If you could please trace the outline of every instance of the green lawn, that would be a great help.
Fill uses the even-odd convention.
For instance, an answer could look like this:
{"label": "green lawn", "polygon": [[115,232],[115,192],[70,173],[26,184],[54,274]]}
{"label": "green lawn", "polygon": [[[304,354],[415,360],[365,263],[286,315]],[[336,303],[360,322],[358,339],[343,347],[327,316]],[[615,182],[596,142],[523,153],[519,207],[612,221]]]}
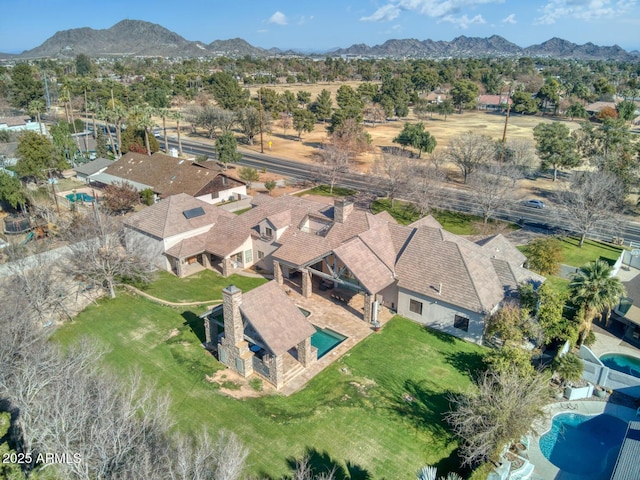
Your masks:
{"label": "green lawn", "polygon": [[334,186],[332,193],[329,185],[320,185],[308,190],[296,194],[297,196],[312,195],[316,195],[334,197],[342,197],[354,195],[358,192],[351,189],[340,187]]}
{"label": "green lawn", "polygon": [[[481,217],[448,210],[435,210],[430,213],[442,225],[445,230],[458,235],[472,235],[478,233],[477,227],[482,221]],[[378,213],[384,210],[388,211],[396,220],[400,224],[407,225],[421,218],[420,213],[411,202],[396,201],[392,209],[390,199],[378,199],[373,202],[371,206],[372,213]],[[488,223],[493,224],[503,223],[515,229],[520,228],[515,225],[490,219]]]}
{"label": "green lawn", "polygon": [[582,247],[579,247],[579,238],[575,237],[565,237],[561,239],[564,259],[563,263],[573,266],[578,267],[582,266],[592,261],[599,259],[603,259],[612,264],[618,259],[623,249],[620,247],[587,239]]}
{"label": "green lawn", "polygon": [[[211,432],[226,428],[237,433],[250,449],[249,468],[255,476],[277,478],[290,473],[289,460],[301,457],[305,450],[310,450],[314,463],[335,464],[352,472],[367,471],[373,478],[414,479],[416,470],[426,464],[439,464],[441,472],[455,467],[455,440],[442,423],[442,415],[448,408],[448,396],[453,392],[459,392],[470,386],[470,376],[481,364],[482,348],[446,335],[429,331],[405,319],[395,318],[378,334],[370,336],[313,379],[304,390],[289,397],[276,395],[240,401],[226,397],[204,377],[223,367],[201,347],[203,331],[201,322],[192,311],[162,306],[120,290],[116,299],[104,299],[90,306],[73,321],[57,330],[53,340],[68,345],[88,335],[107,345],[106,366],[125,376],[134,367],[138,367],[159,392],[170,396],[177,428],[192,433],[203,426]],[[180,334],[169,336],[175,328]],[[369,478],[353,474],[351,478]]]}
{"label": "green lawn", "polygon": [[157,280],[153,284],[143,289],[146,293],[170,302],[191,302],[215,300],[222,300],[221,290],[230,285],[235,285],[242,290],[249,290],[265,283],[267,279],[247,277],[235,274],[225,278],[217,273],[210,270],[204,270],[185,278],[179,278],[165,271],[158,272]]}

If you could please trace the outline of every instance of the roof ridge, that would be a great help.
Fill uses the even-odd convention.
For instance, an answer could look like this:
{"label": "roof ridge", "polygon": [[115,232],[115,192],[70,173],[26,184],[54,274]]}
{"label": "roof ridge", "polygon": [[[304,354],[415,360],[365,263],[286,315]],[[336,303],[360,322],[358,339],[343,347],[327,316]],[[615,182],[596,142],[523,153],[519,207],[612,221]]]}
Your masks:
{"label": "roof ridge", "polygon": [[[484,302],[483,302],[479,292],[473,275],[472,275],[467,263],[468,260],[462,251],[462,247],[456,242],[451,241],[450,243],[452,243],[458,251],[463,264],[469,278],[479,304],[484,312],[485,308]],[[474,251],[470,253],[475,253]]]}

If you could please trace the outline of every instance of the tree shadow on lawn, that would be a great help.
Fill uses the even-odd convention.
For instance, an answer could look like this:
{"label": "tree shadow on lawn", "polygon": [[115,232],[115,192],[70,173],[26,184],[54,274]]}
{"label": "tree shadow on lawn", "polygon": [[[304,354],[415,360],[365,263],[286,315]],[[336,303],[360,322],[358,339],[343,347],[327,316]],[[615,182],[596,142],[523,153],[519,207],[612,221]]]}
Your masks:
{"label": "tree shadow on lawn", "polygon": [[452,434],[445,427],[443,414],[448,411],[450,406],[449,397],[452,392],[444,391],[435,391],[430,388],[428,382],[425,380],[418,382],[411,380],[406,380],[403,385],[403,393],[388,399],[392,409],[396,411],[402,418],[411,422],[415,427],[429,431],[434,438],[446,438]]}
{"label": "tree shadow on lawn", "polygon": [[190,311],[185,311],[180,315],[185,319],[184,326],[188,326],[201,343],[204,344],[206,341],[204,326],[204,320],[194,313]]}
{"label": "tree shadow on lawn", "polygon": [[311,447],[307,447],[302,458],[298,459],[294,458],[288,458],[287,462],[291,470],[294,471],[299,463],[306,457],[309,466],[314,476],[318,476],[332,472],[334,480],[370,480],[372,477],[370,473],[361,466],[347,460],[344,465],[335,459],[326,451],[321,452]]}
{"label": "tree shadow on lawn", "polygon": [[451,335],[432,328],[428,326],[424,325],[423,328],[430,334],[438,339],[444,343],[450,344],[454,344],[457,339]]}
{"label": "tree shadow on lawn", "polygon": [[460,373],[465,374],[471,379],[474,379],[478,373],[486,369],[486,365],[482,354],[478,352],[470,352],[456,351],[458,352],[445,353],[444,356],[445,361]]}

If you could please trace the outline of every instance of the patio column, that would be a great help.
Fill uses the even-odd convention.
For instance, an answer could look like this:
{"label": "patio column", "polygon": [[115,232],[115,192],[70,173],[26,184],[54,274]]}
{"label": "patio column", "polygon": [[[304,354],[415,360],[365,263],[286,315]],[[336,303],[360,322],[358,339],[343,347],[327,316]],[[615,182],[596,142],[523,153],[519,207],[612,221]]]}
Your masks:
{"label": "patio column", "polygon": [[232,267],[231,263],[231,259],[228,257],[222,259],[222,273],[223,277],[228,277],[231,273]]}
{"label": "patio column", "polygon": [[271,383],[278,389],[282,388],[284,385],[284,363],[283,359],[281,355],[276,355],[271,358],[269,368],[269,374]]}
{"label": "patio column", "polygon": [[312,353],[311,339],[312,338],[308,337],[297,345],[298,361],[305,367],[309,366],[314,359]]}
{"label": "patio column", "polygon": [[201,254],[202,263],[204,267],[208,269],[211,268],[211,264],[210,261],[209,256],[206,252]]}
{"label": "patio column", "polygon": [[278,285],[283,285],[283,278],[281,264],[280,266],[279,262],[274,260],[273,264],[274,272],[274,279],[277,281]]}
{"label": "patio column", "polygon": [[312,297],[312,288],[311,273],[306,269],[301,271],[302,277],[302,293],[303,297],[308,298]]}
{"label": "patio column", "polygon": [[364,307],[363,320],[368,323],[371,323],[372,319],[372,303],[373,297],[370,293],[365,293],[364,296]]}
{"label": "patio column", "polygon": [[179,278],[182,278],[184,274],[183,261],[182,259],[176,259],[176,273]]}
{"label": "patio column", "polygon": [[208,349],[213,348],[217,340],[218,331],[217,324],[215,320],[208,317],[204,317],[205,341],[205,347]]}

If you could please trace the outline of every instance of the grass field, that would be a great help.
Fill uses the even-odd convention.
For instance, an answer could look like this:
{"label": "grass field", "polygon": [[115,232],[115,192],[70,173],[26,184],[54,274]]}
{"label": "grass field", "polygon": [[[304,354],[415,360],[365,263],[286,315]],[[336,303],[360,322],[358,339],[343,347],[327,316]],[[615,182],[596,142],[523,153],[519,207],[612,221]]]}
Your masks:
{"label": "grass field", "polygon": [[275,395],[254,399],[236,400],[223,395],[216,384],[210,383],[204,378],[223,367],[202,348],[203,332],[201,321],[192,311],[162,306],[121,291],[115,300],[104,299],[89,307],[72,322],[58,329],[53,340],[68,345],[85,336],[94,338],[108,347],[105,366],[124,376],[133,368],[139,368],[149,382],[154,382],[157,392],[170,395],[177,428],[186,432],[195,432],[202,428],[214,432],[223,427],[236,432],[250,449],[249,471],[261,477],[279,478],[290,473],[290,461],[309,451],[314,463],[335,464],[352,478],[376,478],[413,479],[415,470],[426,464],[439,464],[441,472],[458,466],[454,453],[455,441],[443,423],[442,413],[448,409],[448,396],[453,392],[459,392],[470,386],[470,373],[481,366],[482,348],[433,331],[398,317],[390,321],[380,334],[370,336],[313,379],[305,389],[289,397]]}
{"label": "grass field", "polygon": [[218,300],[222,300],[221,290],[230,285],[235,285],[242,290],[249,290],[265,283],[267,279],[248,277],[234,274],[226,278],[210,270],[204,270],[185,278],[179,278],[165,271],[159,271],[155,282],[143,290],[150,295],[171,302],[179,303]]}
{"label": "grass field", "polygon": [[331,191],[330,185],[319,185],[315,187],[296,194],[296,196],[315,195],[331,197],[342,197],[354,195],[358,192],[347,188],[334,186],[333,191]]}
{"label": "grass field", "polygon": [[[443,227],[445,230],[458,235],[472,235],[480,233],[479,228],[482,222],[481,218],[476,216],[448,210],[435,210],[430,213]],[[392,209],[390,199],[378,199],[371,203],[371,210],[375,213],[385,210],[389,212],[399,224],[406,225],[412,223],[422,217],[419,212],[411,203],[400,201],[396,201]],[[489,219],[489,226],[504,228],[520,228],[515,225],[500,221]]]}
{"label": "grass field", "polygon": [[579,248],[579,238],[575,237],[565,237],[561,239],[564,259],[564,263],[571,266],[580,267],[592,261],[599,259],[605,260],[612,265],[616,262],[622,252],[622,248],[604,243],[591,240],[585,240],[584,245]]}

